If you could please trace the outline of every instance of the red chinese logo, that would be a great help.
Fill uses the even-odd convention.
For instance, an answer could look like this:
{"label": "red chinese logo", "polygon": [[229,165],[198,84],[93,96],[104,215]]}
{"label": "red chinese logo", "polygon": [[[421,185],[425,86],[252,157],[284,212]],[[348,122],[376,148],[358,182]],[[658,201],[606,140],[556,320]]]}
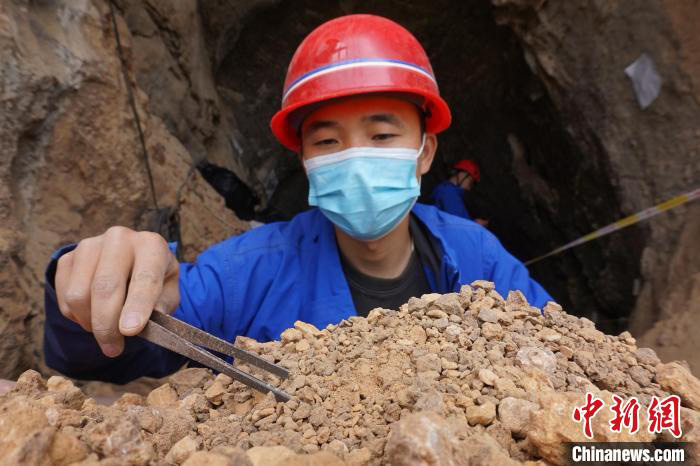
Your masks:
{"label": "red chinese logo", "polygon": [[[680,398],[676,395],[671,395],[661,400],[655,395],[652,399],[647,411],[649,433],[660,433],[667,429],[675,438],[679,438],[682,434],[680,416]],[[628,430],[631,435],[639,432],[639,417],[640,403],[634,396],[625,402],[619,395],[613,395],[613,404],[610,408],[614,416],[608,423],[612,432],[621,433],[623,428]],[[602,399],[594,397],[591,393],[587,393],[585,405],[575,408],[572,414],[573,420],[583,424],[583,433],[589,439],[593,439],[592,424],[592,419],[603,407],[605,403]]]}
{"label": "red chinese logo", "polygon": [[639,416],[638,414],[640,405],[637,399],[633,397],[626,402],[623,407],[623,399],[617,395],[613,395],[614,404],[610,407],[614,414],[614,418],[609,423],[612,432],[620,433],[623,427],[629,430],[630,434],[635,434],[639,429]]}
{"label": "red chinese logo", "polygon": [[652,397],[652,400],[647,411],[649,420],[649,424],[648,429],[650,433],[660,433],[664,430],[668,430],[674,437],[679,438],[682,433],[680,425],[680,398],[674,394],[660,401],[656,396]]}
{"label": "red chinese logo", "polygon": [[586,393],[586,404],[581,407],[576,407],[573,412],[573,419],[577,422],[584,422],[584,435],[591,440],[593,437],[592,432],[591,421],[592,419],[604,405],[603,399],[598,398],[594,398],[591,393]]}

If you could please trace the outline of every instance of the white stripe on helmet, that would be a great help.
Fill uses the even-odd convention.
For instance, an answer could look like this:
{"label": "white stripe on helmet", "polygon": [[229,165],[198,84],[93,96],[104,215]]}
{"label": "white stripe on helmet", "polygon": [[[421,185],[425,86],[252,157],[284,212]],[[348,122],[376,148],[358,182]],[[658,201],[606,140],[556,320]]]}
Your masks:
{"label": "white stripe on helmet", "polygon": [[350,62],[340,63],[323,67],[305,74],[292,83],[283,96],[283,102],[296,88],[312,79],[316,78],[320,76],[338,71],[354,68],[382,66],[380,67],[392,67],[406,69],[412,71],[417,72],[433,81],[437,85],[436,81],[432,74],[417,66],[409,63],[391,60],[360,60]]}

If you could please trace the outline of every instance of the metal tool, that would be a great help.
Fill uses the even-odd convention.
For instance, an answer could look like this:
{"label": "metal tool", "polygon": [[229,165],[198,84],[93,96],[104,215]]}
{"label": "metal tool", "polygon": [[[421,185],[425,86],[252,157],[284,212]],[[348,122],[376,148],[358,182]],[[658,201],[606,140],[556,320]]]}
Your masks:
{"label": "metal tool", "polygon": [[272,392],[278,401],[287,401],[291,399],[290,395],[279,389],[255,377],[232,366],[222,359],[199,347],[201,346],[226,355],[236,358],[240,361],[257,367],[284,379],[289,376],[289,372],[284,368],[269,362],[254,354],[238,348],[222,339],[216,337],[186,323],[163,313],[154,311],[144,329],[138,336],[165,348],[187,357],[217,371],[221,372],[246,385],[263,393]]}

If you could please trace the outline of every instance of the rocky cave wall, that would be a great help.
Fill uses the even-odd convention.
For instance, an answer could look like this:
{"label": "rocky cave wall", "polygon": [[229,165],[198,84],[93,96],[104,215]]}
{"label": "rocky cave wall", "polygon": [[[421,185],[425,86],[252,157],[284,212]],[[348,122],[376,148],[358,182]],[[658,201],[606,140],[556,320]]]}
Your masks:
{"label": "rocky cave wall", "polygon": [[[610,166],[609,175],[624,211],[633,213],[700,186],[700,37],[695,33],[700,11],[699,2],[674,2],[669,0],[617,2],[550,2],[539,0],[494,0],[496,20],[513,30],[521,41],[532,68],[545,85],[567,129],[583,152],[604,158]],[[647,344],[665,354],[688,358],[695,368],[700,364],[697,354],[688,343],[679,343],[698,331],[698,281],[700,236],[697,224],[700,207],[695,203],[669,212],[648,222],[643,228],[648,232],[640,260],[641,270],[639,294],[629,320],[630,330]],[[647,108],[641,111],[623,69],[645,52],[652,57],[663,81],[659,97]],[[624,251],[627,243],[624,238],[621,244]]]}
{"label": "rocky cave wall", "polygon": [[[13,379],[25,368],[42,366],[41,350],[43,321],[43,273],[51,253],[59,247],[102,232],[113,224],[143,229],[153,225],[154,214],[141,148],[128,102],[108,5],[103,1],[66,2],[39,2],[13,1],[0,4],[0,376]],[[178,189],[180,193],[180,233],[183,256],[192,261],[197,253],[213,242],[244,231],[249,227],[224,207],[223,201],[195,171],[190,173],[192,156],[156,114],[145,111],[149,99],[140,89],[136,89],[136,103],[142,123],[159,207],[174,207]],[[116,16],[127,60],[133,61],[131,36],[121,16]]]}
{"label": "rocky cave wall", "polygon": [[[285,69],[297,44],[313,28],[336,15],[365,12],[388,16],[412,30],[428,51],[445,98],[453,108],[454,126],[440,137],[439,159],[424,183],[426,193],[444,174],[447,166],[466,155],[480,161],[485,180],[479,192],[492,216],[492,229],[514,254],[524,260],[689,188],[700,179],[699,141],[700,49],[690,18],[698,18],[699,7],[662,1],[621,4],[514,0],[401,2],[251,0],[238,2],[222,1],[117,0],[116,14],[154,171],[158,200],[170,207],[192,164],[204,160],[232,171],[261,198],[260,220],[284,219],[305,208],[306,180],[297,161],[274,141],[267,124],[278,106]],[[2,88],[0,183],[0,333],[1,375],[8,377],[37,364],[42,324],[42,272],[49,254],[58,246],[100,232],[113,223],[146,228],[151,206],[138,138],[128,105],[107,2],[96,0],[80,2],[32,2],[15,0],[0,6],[0,81]],[[639,336],[655,322],[684,308],[686,322],[697,312],[700,261],[696,253],[698,207],[689,206],[538,264],[531,271],[570,312],[595,318],[606,330],[619,330],[633,309],[632,328]],[[187,183],[180,215],[183,241],[188,259],[207,245],[248,228],[226,209],[221,200],[195,171]],[[645,51],[652,55],[663,79],[661,95],[648,109],[640,110],[623,69]],[[648,334],[649,344],[659,347],[679,330],[663,322]]]}

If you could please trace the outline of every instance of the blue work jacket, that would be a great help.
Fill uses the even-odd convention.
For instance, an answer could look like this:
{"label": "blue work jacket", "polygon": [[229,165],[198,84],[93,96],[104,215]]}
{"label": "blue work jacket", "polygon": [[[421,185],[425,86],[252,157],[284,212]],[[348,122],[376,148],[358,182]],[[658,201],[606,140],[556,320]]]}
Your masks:
{"label": "blue work jacket", "polygon": [[465,190],[455,185],[449,181],[444,181],[435,187],[431,197],[431,199],[436,207],[441,210],[448,213],[471,221],[472,219],[464,203],[464,196]]}
{"label": "blue work jacket", "polygon": [[[333,224],[317,209],[312,209],[287,222],[272,223],[219,243],[199,255],[195,263],[181,263],[179,282],[181,302],[174,316],[228,341],[241,334],[261,341],[277,340],[281,333],[299,320],[324,328],[356,314],[348,285],[342,269]],[[552,299],[541,286],[531,279],[525,266],[506,251],[493,234],[475,223],[442,212],[431,206],[416,204],[411,212],[426,228],[440,259],[440,264],[423,264],[431,289],[437,293],[457,292],[462,285],[481,279],[493,281],[499,293],[506,297],[509,290],[521,290],[533,306],[541,307]],[[44,351],[47,365],[73,378],[87,378],[123,383],[140,376],[162,377],[175,371],[186,362],[185,358],[136,337],[127,337],[124,354],[114,359],[103,356],[92,335],[61,315],[57,305],[53,281],[57,259],[74,245],[56,252],[47,270],[45,299],[46,315]]]}

